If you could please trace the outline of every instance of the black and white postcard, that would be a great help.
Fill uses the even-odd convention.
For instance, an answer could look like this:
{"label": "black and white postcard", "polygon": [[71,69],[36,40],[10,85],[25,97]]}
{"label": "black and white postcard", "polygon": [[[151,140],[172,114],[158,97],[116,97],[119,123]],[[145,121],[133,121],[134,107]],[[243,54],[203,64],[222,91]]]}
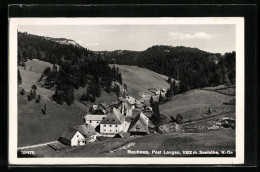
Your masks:
{"label": "black and white postcard", "polygon": [[239,17],[182,18],[113,18],[10,18],[9,23],[9,155],[9,164],[20,165],[45,165],[62,164],[71,165],[140,164],[242,164],[244,160],[244,19]]}

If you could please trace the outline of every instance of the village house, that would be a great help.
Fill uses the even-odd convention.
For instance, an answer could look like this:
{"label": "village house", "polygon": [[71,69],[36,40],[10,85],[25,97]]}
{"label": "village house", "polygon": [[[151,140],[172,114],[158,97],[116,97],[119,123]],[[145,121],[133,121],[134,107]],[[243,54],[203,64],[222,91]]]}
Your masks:
{"label": "village house", "polygon": [[113,108],[112,112],[111,112],[101,121],[100,126],[100,133],[103,134],[107,134],[114,135],[122,131],[127,132],[129,126],[131,121],[130,120],[126,120],[126,117],[122,115],[118,109],[114,108]]}
{"label": "village house", "polygon": [[82,124],[84,125],[80,125],[72,127],[68,127],[62,134],[60,138],[60,141],[65,144],[71,146],[80,146],[84,145],[88,142],[92,142],[96,140],[96,134],[97,134],[93,126],[89,124]]}
{"label": "village house", "polygon": [[95,129],[99,124],[100,126],[100,122],[108,115],[98,115],[86,114],[88,115],[84,116],[84,120],[86,124],[91,124]]}
{"label": "village house", "polygon": [[68,127],[62,134],[60,138],[61,142],[67,145],[72,146],[78,146],[85,145],[85,138],[81,132],[80,132],[76,129],[72,127]]}
{"label": "village house", "polygon": [[149,123],[149,119],[141,112],[140,114],[136,116],[129,127],[128,132],[130,132],[131,135],[135,135],[138,134],[142,135],[149,134],[149,129],[148,127]]}
{"label": "village house", "polygon": [[98,105],[94,105],[90,108],[89,112],[92,114],[98,114],[103,115],[107,113],[109,109],[109,106],[105,103],[101,103]]}
{"label": "village house", "polygon": [[72,127],[74,128],[80,132],[85,138],[85,142],[86,140],[85,144],[87,142],[92,142],[96,140],[96,136],[97,134],[94,127],[90,124],[85,124],[76,126]]}

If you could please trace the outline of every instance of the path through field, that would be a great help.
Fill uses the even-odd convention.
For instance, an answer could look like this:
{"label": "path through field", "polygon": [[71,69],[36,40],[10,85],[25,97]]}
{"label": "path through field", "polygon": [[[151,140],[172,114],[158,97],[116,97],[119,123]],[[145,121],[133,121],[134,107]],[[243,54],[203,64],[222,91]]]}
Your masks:
{"label": "path through field", "polygon": [[31,145],[22,147],[18,147],[18,150],[29,149],[31,148],[35,148],[48,145],[49,144],[53,144],[59,142],[57,141],[50,141],[50,142],[39,144]]}

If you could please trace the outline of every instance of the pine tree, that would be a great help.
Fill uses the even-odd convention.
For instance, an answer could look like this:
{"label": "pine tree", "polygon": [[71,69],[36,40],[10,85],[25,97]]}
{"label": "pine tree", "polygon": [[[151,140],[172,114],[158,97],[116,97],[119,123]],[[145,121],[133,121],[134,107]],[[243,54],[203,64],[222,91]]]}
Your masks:
{"label": "pine tree", "polygon": [[18,85],[21,85],[22,84],[22,80],[19,69],[18,70]]}
{"label": "pine tree", "polygon": [[121,85],[122,83],[122,76],[120,72],[118,75],[118,81]]}
{"label": "pine tree", "polygon": [[90,99],[90,89],[88,85],[86,92],[85,99],[85,101],[89,101]]}
{"label": "pine tree", "polygon": [[86,100],[86,92],[84,92],[80,97],[81,102],[82,101]]}
{"label": "pine tree", "polygon": [[162,97],[161,91],[160,89],[159,100],[158,99],[159,103],[162,102],[163,98]]}
{"label": "pine tree", "polygon": [[153,107],[154,101],[153,102],[153,97],[151,95],[150,100],[149,102],[151,107]]}
{"label": "pine tree", "polygon": [[99,79],[97,79],[97,83],[95,85],[95,95],[96,97],[100,97],[101,95],[101,88],[100,84]]}

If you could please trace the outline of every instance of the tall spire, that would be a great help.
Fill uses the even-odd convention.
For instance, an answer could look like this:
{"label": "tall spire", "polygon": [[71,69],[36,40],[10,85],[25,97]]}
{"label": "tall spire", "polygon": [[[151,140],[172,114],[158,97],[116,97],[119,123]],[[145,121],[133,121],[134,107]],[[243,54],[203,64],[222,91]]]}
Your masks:
{"label": "tall spire", "polygon": [[125,89],[124,89],[123,93],[123,97],[122,95],[124,102],[126,97]]}

